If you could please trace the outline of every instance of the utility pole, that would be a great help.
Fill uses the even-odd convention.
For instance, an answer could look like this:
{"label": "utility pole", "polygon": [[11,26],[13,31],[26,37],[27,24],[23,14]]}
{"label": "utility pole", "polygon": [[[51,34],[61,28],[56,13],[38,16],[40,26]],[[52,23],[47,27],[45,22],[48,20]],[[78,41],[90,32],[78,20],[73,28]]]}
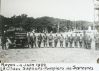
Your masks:
{"label": "utility pole", "polygon": [[[93,0],[94,8],[94,23],[93,25],[95,28],[95,30],[96,28],[99,34],[99,0]],[[95,39],[92,45],[92,49],[95,50],[98,48],[99,48],[99,46],[95,47],[95,43],[96,43],[98,43],[98,46],[99,44],[99,41],[97,40],[99,37],[94,37],[96,38],[96,42],[95,41]],[[98,35],[96,34],[98,33],[94,34],[94,35]],[[93,44],[94,44],[94,45],[93,46]]]}
{"label": "utility pole", "polygon": [[1,0],[0,1],[0,16],[1,14]]}
{"label": "utility pole", "polygon": [[58,21],[58,30],[57,28],[59,34],[60,23]]}
{"label": "utility pole", "polygon": [[94,22],[95,26],[99,33],[99,0],[93,0],[94,4]]}

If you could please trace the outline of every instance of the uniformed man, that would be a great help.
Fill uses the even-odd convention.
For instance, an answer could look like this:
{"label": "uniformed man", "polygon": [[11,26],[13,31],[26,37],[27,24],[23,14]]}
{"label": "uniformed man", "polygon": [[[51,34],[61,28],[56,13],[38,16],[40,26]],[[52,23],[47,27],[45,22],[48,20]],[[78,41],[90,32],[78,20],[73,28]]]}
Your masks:
{"label": "uniformed man", "polygon": [[9,48],[12,43],[11,40],[7,37],[6,48],[6,49],[10,49]]}
{"label": "uniformed man", "polygon": [[44,33],[43,38],[44,47],[47,47],[47,42],[48,38],[46,33]]}
{"label": "uniformed man", "polygon": [[32,43],[32,49],[35,45],[36,48],[36,37],[35,33],[33,33],[32,40],[33,40]]}
{"label": "uniformed man", "polygon": [[4,33],[4,36],[1,37],[1,41],[3,43],[1,43],[3,51],[4,50],[6,50],[6,45],[7,39]]}
{"label": "uniformed man", "polygon": [[52,47],[53,40],[53,36],[51,32],[48,38],[49,42],[49,47]]}
{"label": "uniformed man", "polygon": [[69,42],[70,42],[70,48],[72,48],[73,42],[73,38],[72,34],[71,34]]}
{"label": "uniformed man", "polygon": [[88,43],[87,41],[88,46],[88,49],[91,49],[91,45],[92,39],[89,35],[88,38]]}
{"label": "uniformed man", "polygon": [[99,47],[99,37],[95,37],[95,43],[96,51]]}
{"label": "uniformed man", "polygon": [[40,49],[42,41],[42,36],[43,35],[39,34],[38,39],[38,46]]}
{"label": "uniformed man", "polygon": [[61,34],[59,41],[60,39],[60,47],[63,47],[64,36]]}
{"label": "uniformed man", "polygon": [[32,47],[29,45],[31,45],[31,41],[30,38],[31,40],[30,32],[27,33],[27,34],[28,46],[28,47]]}
{"label": "uniformed man", "polygon": [[82,48],[83,44],[83,37],[81,33],[80,35],[79,42],[80,48]]}
{"label": "uniformed man", "polygon": [[68,47],[69,43],[69,39],[68,35],[66,35],[65,40],[65,46]]}
{"label": "uniformed man", "polygon": [[77,35],[77,33],[74,38],[74,47],[77,48],[78,46],[78,39],[79,39]]}
{"label": "uniformed man", "polygon": [[57,47],[58,39],[57,33],[54,38],[54,46]]}
{"label": "uniformed man", "polygon": [[88,39],[88,38],[86,34],[83,36],[83,41],[84,45],[83,43],[84,47],[85,48],[87,49],[88,47],[88,43],[87,45]]}

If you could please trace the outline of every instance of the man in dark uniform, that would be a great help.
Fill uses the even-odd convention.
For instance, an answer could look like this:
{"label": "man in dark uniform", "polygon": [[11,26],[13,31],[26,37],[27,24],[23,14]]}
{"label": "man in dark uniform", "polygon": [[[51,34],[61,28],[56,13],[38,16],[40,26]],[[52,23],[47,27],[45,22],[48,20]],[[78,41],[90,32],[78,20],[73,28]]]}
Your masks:
{"label": "man in dark uniform", "polygon": [[99,48],[99,37],[96,36],[95,39],[95,45],[97,51]]}
{"label": "man in dark uniform", "polygon": [[83,37],[81,33],[79,39],[79,45],[81,49],[83,45]]}
{"label": "man in dark uniform", "polygon": [[49,41],[49,47],[52,47],[53,39],[53,37],[51,33],[50,34],[48,39]]}
{"label": "man in dark uniform", "polygon": [[88,47],[88,43],[87,45],[88,39],[88,38],[86,34],[83,36],[83,41],[84,45],[83,43],[84,47],[85,48],[87,49]]}
{"label": "man in dark uniform", "polygon": [[70,40],[69,39],[70,43],[70,48],[72,48],[73,41],[73,37],[71,33]]}
{"label": "man in dark uniform", "polygon": [[54,46],[57,47],[58,39],[57,33],[56,36],[54,38]]}
{"label": "man in dark uniform", "polygon": [[92,39],[89,35],[88,39],[88,43],[87,41],[88,47],[88,49],[92,49],[91,48]]}
{"label": "man in dark uniform", "polygon": [[79,39],[77,35],[77,33],[74,38],[74,47],[77,48],[78,46],[78,39]]}
{"label": "man in dark uniform", "polygon": [[31,43],[30,37],[31,39],[30,32],[28,32],[27,35],[28,43],[28,47],[30,47]]}
{"label": "man in dark uniform", "polygon": [[6,48],[6,41],[7,41],[6,37],[2,37],[1,40],[2,49],[5,50]]}
{"label": "man in dark uniform", "polygon": [[7,38],[6,31],[4,31],[4,35],[1,37],[1,41],[2,49],[5,50],[6,50],[6,46]]}
{"label": "man in dark uniform", "polygon": [[35,33],[33,33],[32,40],[33,40],[32,43],[32,47],[34,47],[35,46],[36,48],[36,37]]}
{"label": "man in dark uniform", "polygon": [[38,37],[38,46],[40,49],[42,41],[42,36],[41,33]]}
{"label": "man in dark uniform", "polygon": [[61,34],[59,41],[60,39],[60,47],[63,47],[64,36]]}
{"label": "man in dark uniform", "polygon": [[48,38],[46,34],[47,33],[44,33],[43,38],[44,47],[47,47],[47,42]]}
{"label": "man in dark uniform", "polygon": [[65,38],[65,45],[67,49],[69,42],[68,44],[69,40],[68,34]]}

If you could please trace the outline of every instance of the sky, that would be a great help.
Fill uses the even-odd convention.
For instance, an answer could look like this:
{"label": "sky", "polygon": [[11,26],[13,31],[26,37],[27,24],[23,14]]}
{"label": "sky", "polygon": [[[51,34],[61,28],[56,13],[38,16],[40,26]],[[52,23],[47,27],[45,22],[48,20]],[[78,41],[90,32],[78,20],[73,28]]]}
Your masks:
{"label": "sky", "polygon": [[75,20],[80,20],[93,21],[94,12],[93,5],[93,0],[1,0],[1,14],[7,17],[10,17],[14,15],[26,14],[31,17],[38,18],[36,17],[48,16],[58,18],[64,19]]}

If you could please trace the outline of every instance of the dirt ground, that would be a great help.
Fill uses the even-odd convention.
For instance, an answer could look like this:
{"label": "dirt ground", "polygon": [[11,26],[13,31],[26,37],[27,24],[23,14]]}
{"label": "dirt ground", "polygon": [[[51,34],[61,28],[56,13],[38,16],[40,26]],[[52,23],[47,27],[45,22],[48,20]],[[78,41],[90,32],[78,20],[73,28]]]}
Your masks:
{"label": "dirt ground", "polygon": [[47,62],[45,63],[95,63],[97,62],[97,58],[99,58],[99,51],[95,51],[86,49],[76,48],[26,48],[22,49],[15,49],[1,50],[0,53],[0,60],[4,62],[15,62],[13,63],[17,62],[21,62],[23,63],[24,62],[28,62],[26,63],[31,62],[36,63],[38,62],[43,63]]}

